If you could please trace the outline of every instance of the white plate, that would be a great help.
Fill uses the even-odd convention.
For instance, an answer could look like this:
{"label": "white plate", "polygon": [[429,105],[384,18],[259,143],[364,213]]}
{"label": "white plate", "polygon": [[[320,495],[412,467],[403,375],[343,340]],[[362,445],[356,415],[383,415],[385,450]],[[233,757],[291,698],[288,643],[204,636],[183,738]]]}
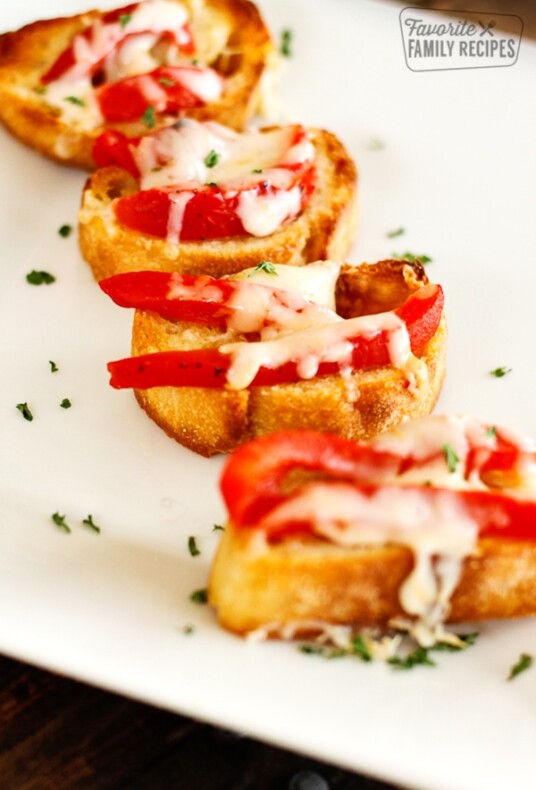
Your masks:
{"label": "white plate", "polygon": [[[204,586],[223,511],[215,486],[222,461],[201,459],[168,439],[138,408],[130,392],[113,392],[107,385],[106,361],[128,353],[131,317],[102,296],[78,253],[75,235],[63,240],[56,231],[64,223],[74,224],[84,175],[50,164],[2,133],[3,248],[0,317],[2,348],[0,503],[0,648],[3,652],[125,694],[228,727],[355,769],[421,788],[502,790],[533,787],[536,695],[536,672],[528,672],[509,684],[504,679],[520,652],[536,652],[536,624],[526,621],[484,625],[477,646],[463,655],[440,655],[439,667],[398,674],[384,665],[365,665],[349,660],[331,662],[304,655],[288,644],[248,644],[219,630],[210,609],[189,602],[191,590]],[[414,74],[405,66],[396,5],[327,0],[267,2],[266,13],[274,31],[293,28],[295,53],[285,79],[285,98],[293,119],[329,127],[341,136],[359,163],[362,207],[361,232],[351,260],[373,260],[407,250],[431,255],[430,276],[445,286],[451,335],[448,378],[439,408],[474,413],[536,435],[536,369],[529,348],[536,329],[534,241],[534,116],[529,114],[536,54],[534,43],[524,42],[514,68]],[[2,9],[2,27],[6,29],[40,16],[42,3],[29,1]],[[24,275],[33,268],[50,270],[58,279],[52,286],[29,287]],[[80,11],[81,1],[47,3],[49,15]],[[49,518],[55,510],[66,515],[73,534],[62,535]],[[99,537],[79,524],[89,512],[103,528]],[[14,405],[27,400],[36,418],[25,422]],[[189,557],[187,536],[196,535],[202,556]],[[496,380],[488,371],[504,364],[512,368],[510,375]],[[402,225],[407,235],[390,241],[385,234]],[[383,150],[370,150],[374,137],[386,143]],[[72,399],[71,410],[58,407],[63,397]],[[191,637],[181,631],[190,622],[197,628]],[[52,375],[48,360],[55,360],[60,370]]]}

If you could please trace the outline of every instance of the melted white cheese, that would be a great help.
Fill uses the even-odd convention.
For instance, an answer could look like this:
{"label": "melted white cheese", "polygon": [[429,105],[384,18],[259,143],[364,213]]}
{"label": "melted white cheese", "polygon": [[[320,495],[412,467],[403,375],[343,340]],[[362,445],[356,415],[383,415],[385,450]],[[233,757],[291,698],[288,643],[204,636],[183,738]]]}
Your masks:
{"label": "melted white cheese", "polygon": [[463,560],[473,552],[478,538],[478,526],[454,494],[443,491],[430,498],[424,491],[392,487],[380,489],[369,496],[344,483],[315,483],[304,487],[295,495],[286,500],[267,515],[259,526],[272,527],[292,521],[305,521],[311,523],[316,534],[338,545],[349,547],[372,545],[398,544],[411,548],[415,559],[413,569],[400,587],[399,595],[400,603],[405,612],[424,624],[428,628],[433,628],[442,622],[446,615],[450,598],[459,581]]}
{"label": "melted white cheese", "polygon": [[250,191],[245,191],[240,194],[238,206],[236,212],[246,232],[257,237],[263,237],[273,233],[286,221],[292,219],[299,213],[301,206],[301,191],[299,187],[295,187],[287,191],[282,191],[275,194],[263,195],[256,194]]}
{"label": "melted white cheese", "polygon": [[341,263],[332,261],[319,261],[303,266],[299,266],[287,264],[272,264],[275,274],[268,273],[264,270],[253,267],[232,275],[231,279],[238,281],[245,280],[255,283],[276,287],[283,290],[296,292],[315,304],[335,310],[335,286],[340,273]]}
{"label": "melted white cheese", "polygon": [[270,341],[247,343],[230,343],[221,347],[219,352],[231,356],[231,364],[227,374],[227,384],[230,389],[243,389],[251,384],[261,367],[274,368],[281,366],[290,361],[296,362],[300,378],[313,378],[321,362],[337,362],[342,369],[351,365],[353,346],[349,339],[360,336],[370,339],[385,331],[389,336],[388,348],[391,364],[397,368],[413,370],[421,368],[425,363],[416,359],[411,352],[408,334],[405,322],[393,313],[388,312],[369,316],[362,316],[319,327],[315,327]]}

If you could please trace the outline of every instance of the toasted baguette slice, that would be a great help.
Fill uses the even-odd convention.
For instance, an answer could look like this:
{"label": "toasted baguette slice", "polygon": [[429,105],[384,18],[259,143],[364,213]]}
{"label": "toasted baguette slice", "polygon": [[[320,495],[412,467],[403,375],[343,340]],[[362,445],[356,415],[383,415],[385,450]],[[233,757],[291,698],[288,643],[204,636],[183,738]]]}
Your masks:
{"label": "toasted baguette slice", "polygon": [[79,235],[82,254],[91,267],[97,280],[122,272],[141,270],[176,271],[193,275],[208,274],[216,277],[237,272],[266,260],[278,263],[302,264],[321,259],[344,260],[353,242],[357,221],[356,184],[356,167],[341,142],[331,133],[323,130],[309,130],[315,149],[316,186],[304,211],[295,219],[267,237],[244,236],[208,241],[171,243],[130,229],[119,224],[114,216],[113,203],[115,198],[139,191],[135,179],[123,170],[113,167],[100,169],[90,177],[84,190],[79,218]]}
{"label": "toasted baguette slice", "polygon": [[[354,439],[368,439],[406,420],[429,414],[436,402],[445,374],[447,331],[444,317],[437,332],[425,348],[422,358],[426,366],[427,376],[417,390],[411,392],[405,372],[390,366],[354,372],[349,381],[333,375],[295,383],[254,387],[239,391],[205,389],[190,387],[160,387],[135,391],[138,402],[151,418],[169,435],[185,446],[205,456],[228,452],[249,439],[283,429],[308,428],[332,432]],[[337,313],[346,318],[387,311],[403,303],[410,294],[428,281],[422,265],[389,260],[375,264],[343,265],[336,286]],[[132,339],[132,356],[163,351],[219,347],[223,343],[241,339],[231,333],[188,322],[168,321],[152,313],[136,311]]]}
{"label": "toasted baguette slice", "polygon": [[[413,566],[413,555],[409,548],[393,545],[344,548],[313,537],[288,540],[275,544],[268,544],[256,530],[237,530],[230,524],[225,529],[211,573],[209,587],[209,601],[217,609],[220,622],[227,629],[242,634],[269,626],[294,626],[296,633],[310,633],[312,623],[353,625],[357,628],[369,626],[386,626],[391,619],[406,616],[399,602],[399,589]],[[461,579],[452,597],[448,622],[474,621],[532,615],[536,614],[536,543],[488,538],[479,540],[476,554],[465,560]]]}
{"label": "toasted baguette slice", "polygon": [[[41,77],[69,45],[72,38],[99,17],[101,12],[95,10],[79,15],[36,22],[0,36],[0,119],[11,132],[24,143],[58,162],[92,170],[94,165],[91,153],[94,140],[107,128],[119,129],[129,136],[140,136],[147,133],[147,126],[141,122],[105,124],[92,128],[91,123],[68,123],[59,110],[46,102],[46,93],[40,95]],[[220,99],[187,112],[189,116],[202,120],[214,120],[240,130],[256,110],[260,99],[261,78],[274,49],[269,34],[256,7],[247,0],[180,0],[191,12],[191,25],[200,60],[218,71],[225,79],[225,89]],[[155,128],[168,125],[178,116],[157,115]]]}

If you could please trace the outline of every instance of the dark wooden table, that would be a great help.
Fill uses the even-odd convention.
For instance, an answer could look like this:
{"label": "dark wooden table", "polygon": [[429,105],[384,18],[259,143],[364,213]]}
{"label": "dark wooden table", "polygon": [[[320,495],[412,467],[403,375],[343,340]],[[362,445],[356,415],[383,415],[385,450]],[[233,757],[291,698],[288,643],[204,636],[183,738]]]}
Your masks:
{"label": "dark wooden table", "polygon": [[[393,790],[391,786],[245,738],[87,686],[0,656],[0,790],[71,790],[120,788],[155,790],[173,788],[184,790],[332,790]],[[468,0],[415,0],[403,4],[430,8],[478,10],[489,13],[519,14],[524,21],[524,37],[536,38],[536,0]]]}

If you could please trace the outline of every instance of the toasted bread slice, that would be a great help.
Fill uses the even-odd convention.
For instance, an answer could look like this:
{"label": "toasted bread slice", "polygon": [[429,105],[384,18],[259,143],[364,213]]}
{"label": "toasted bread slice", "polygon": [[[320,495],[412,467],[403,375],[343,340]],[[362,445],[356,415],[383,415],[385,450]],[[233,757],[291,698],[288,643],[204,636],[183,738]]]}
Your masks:
{"label": "toasted bread slice", "polygon": [[[60,163],[91,169],[94,165],[91,153],[94,140],[107,128],[119,129],[129,136],[141,136],[148,132],[147,126],[142,121],[93,126],[91,122],[69,122],[58,109],[47,102],[40,80],[62,52],[68,47],[74,35],[88,27],[102,13],[96,10],[79,15],[35,22],[16,31],[0,36],[0,119],[11,132],[24,143]],[[240,130],[257,109],[262,75],[274,50],[269,34],[256,7],[247,0],[205,0],[201,2],[180,0],[191,12],[191,25],[200,60],[213,68],[225,78],[225,88],[220,98],[204,106],[187,111],[189,116],[202,120],[214,120]],[[167,125],[178,116],[157,115],[154,128]]]}
{"label": "toasted bread slice", "polygon": [[[220,622],[227,629],[242,634],[269,626],[293,626],[296,634],[310,632],[312,623],[352,625],[356,627],[385,626],[394,618],[406,616],[399,602],[399,588],[412,569],[414,560],[411,550],[403,546],[393,545],[346,548],[313,537],[288,539],[276,544],[268,544],[256,530],[237,530],[230,524],[225,529],[211,573],[209,587],[209,601],[217,609]],[[536,611],[536,543],[487,538],[478,541],[476,554],[465,560],[460,581],[451,599],[448,623],[534,615]]]}
{"label": "toasted bread slice", "polygon": [[[332,432],[354,439],[368,439],[406,420],[429,414],[436,402],[445,375],[447,331],[444,316],[438,330],[425,348],[421,358],[428,374],[417,389],[408,388],[407,376],[402,370],[389,366],[353,372],[349,380],[334,374],[296,383],[253,387],[238,391],[206,389],[190,387],[160,387],[135,391],[138,402],[151,418],[172,437],[187,447],[205,456],[226,452],[252,438],[283,429],[308,428]],[[401,304],[416,290],[428,281],[422,265],[390,260],[375,264],[343,265],[336,286],[337,313],[345,318],[387,311]],[[213,348],[241,338],[235,334],[188,322],[169,321],[152,313],[137,311],[134,320],[131,352],[135,356],[162,351]]]}
{"label": "toasted bread slice", "polygon": [[217,277],[243,270],[267,259],[275,263],[303,264],[320,259],[340,260],[345,258],[353,241],[357,222],[356,167],[341,142],[332,133],[322,130],[309,130],[315,150],[316,185],[308,204],[300,215],[270,235],[264,237],[244,236],[208,241],[171,243],[127,228],[117,222],[113,208],[113,199],[139,191],[135,179],[123,170],[113,167],[100,169],[90,177],[84,190],[79,218],[80,245],[82,253],[98,280],[121,272],[141,270],[175,271],[195,275],[206,274]]}

